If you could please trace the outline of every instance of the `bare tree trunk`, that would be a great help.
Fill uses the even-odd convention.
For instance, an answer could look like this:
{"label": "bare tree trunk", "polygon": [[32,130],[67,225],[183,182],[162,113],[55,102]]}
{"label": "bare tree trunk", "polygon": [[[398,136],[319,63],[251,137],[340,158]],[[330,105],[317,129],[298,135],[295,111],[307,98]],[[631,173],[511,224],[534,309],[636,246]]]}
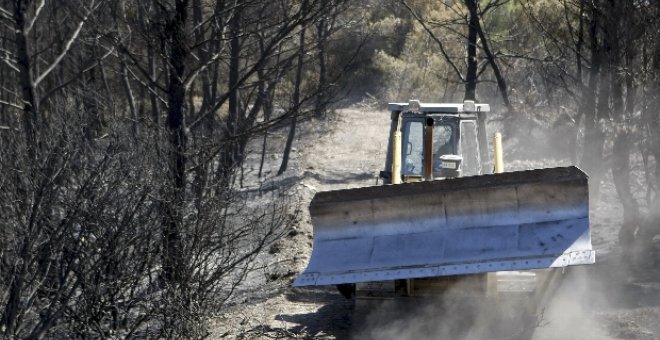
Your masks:
{"label": "bare tree trunk", "polygon": [[[302,71],[304,62],[305,46],[305,28],[303,25],[299,37],[299,43],[298,60],[296,70],[294,89],[292,103],[295,108],[292,112],[291,117],[291,123],[283,155],[283,159],[277,174],[278,176],[283,174],[287,168],[293,142],[295,138],[297,120],[300,112],[300,89],[302,85]],[[302,6],[306,6],[304,2]]]}
{"label": "bare tree trunk", "polygon": [[22,120],[25,133],[28,155],[31,159],[35,156],[37,144],[36,135],[36,128],[38,124],[39,110],[32,78],[33,72],[30,62],[28,47],[26,27],[26,13],[28,9],[29,1],[25,0],[18,0],[14,2],[14,24],[16,44],[16,52],[17,64],[19,71],[19,81],[21,89],[23,108],[23,115]]}
{"label": "bare tree trunk", "polygon": [[155,126],[160,126],[161,119],[160,117],[159,102],[155,85],[157,81],[157,74],[156,57],[155,50],[153,46],[149,46],[147,49],[148,69],[150,73],[149,95],[149,99],[151,108],[151,118]]}
{"label": "bare tree trunk", "polygon": [[609,81],[609,67],[599,73],[599,81],[595,120],[595,127],[589,140],[585,142],[585,156],[589,158],[590,162],[587,171],[590,177],[590,193],[597,201],[599,197],[600,183],[607,170],[603,156],[605,139],[604,125],[608,121],[610,114],[609,102],[611,95],[611,85]]}
{"label": "bare tree trunk", "polygon": [[[504,103],[507,108],[509,117],[513,117],[515,113],[514,109],[508,98],[508,87],[504,78],[495,59],[496,59],[489,46],[488,40],[484,33],[480,23],[480,18],[477,6],[477,0],[466,0],[465,2],[470,14],[470,30],[474,29],[478,35],[478,36],[481,41],[481,45],[496,78],[499,91]],[[469,34],[473,34],[471,31]]]}
{"label": "bare tree trunk", "polygon": [[325,112],[325,103],[327,99],[326,93],[328,84],[327,83],[326,54],[327,26],[327,20],[325,16],[322,16],[317,24],[317,41],[318,55],[319,75],[318,86],[315,109],[315,116],[318,118],[323,116]]}
{"label": "bare tree trunk", "polygon": [[[589,82],[587,87],[583,91],[581,109],[584,120],[585,133],[584,140],[583,152],[580,164],[583,168],[592,178],[590,182],[590,189],[592,193],[592,197],[597,198],[596,194],[600,185],[599,169],[602,165],[603,132],[599,122],[599,118],[602,114],[596,106],[596,96],[599,82],[598,81],[601,77],[601,69],[603,62],[603,54],[599,40],[599,28],[601,20],[599,10],[593,7],[589,31],[590,31],[590,40],[591,68],[589,74]],[[603,109],[608,109],[607,104],[609,93],[603,102],[598,102],[606,105]],[[609,85],[605,79],[603,80]]]}
{"label": "bare tree trunk", "polygon": [[[18,80],[21,90],[22,110],[23,115],[21,119],[23,126],[27,151],[29,160],[26,164],[36,163],[38,143],[36,132],[38,121],[38,103],[32,78],[32,69],[30,61],[27,38],[27,27],[26,16],[28,9],[29,1],[16,0],[14,4],[14,9],[13,13],[15,34],[16,53],[18,72]],[[11,265],[14,271],[2,314],[0,333],[4,334],[13,335],[17,327],[17,319],[20,309],[24,286],[28,274],[28,265],[32,263],[32,257],[31,252],[34,233],[34,222],[32,218],[28,223],[24,236],[15,241],[20,243],[20,250],[16,257],[21,261]],[[33,216],[35,209],[39,209],[40,196],[32,197],[21,197],[25,202],[25,209],[32,212],[26,215]],[[32,173],[33,169],[25,169]]]}
{"label": "bare tree trunk", "polygon": [[[274,80],[269,81],[268,83],[263,69],[260,69],[257,73],[260,80],[258,91],[259,91],[259,95],[263,104],[263,113],[264,121],[266,124],[271,121],[274,112],[273,99],[275,89],[279,76],[274,77]],[[257,177],[262,178],[263,169],[267,147],[268,132],[269,130],[267,125],[263,131],[262,149],[260,163]],[[260,44],[264,42],[261,40]],[[263,52],[263,45],[262,50]]]}
{"label": "bare tree trunk", "polygon": [[[467,69],[465,77],[465,89],[464,100],[469,100],[476,101],[476,89],[478,76],[477,71],[478,66],[477,59],[477,46],[479,19],[477,11],[469,10],[468,24],[467,55],[466,57]],[[488,137],[486,134],[486,116],[483,114],[478,114],[478,134],[484,137],[479,139],[480,156],[484,172],[490,171],[491,163],[488,150]],[[476,8],[477,4],[477,0],[465,0],[465,5],[469,8]]]}
{"label": "bare tree trunk", "polygon": [[[264,118],[264,122],[268,122],[271,118],[272,112],[272,106],[270,103],[270,98],[268,98],[268,94],[265,87],[265,79],[264,73],[262,68],[258,72],[258,76],[260,80],[259,87],[259,95],[264,97],[264,113],[263,111]],[[262,148],[259,168],[258,173],[258,177],[261,178],[262,177],[263,165],[264,165],[267,146],[268,129],[269,128],[265,127],[263,133]]]}
{"label": "bare tree trunk", "polygon": [[189,52],[186,45],[185,25],[187,18],[188,0],[176,0],[176,11],[168,24],[168,28],[166,33],[169,45],[169,56],[168,60],[169,66],[168,102],[167,127],[169,139],[169,173],[171,182],[169,190],[170,194],[169,201],[166,205],[166,211],[164,233],[164,250],[163,269],[165,278],[172,283],[179,283],[182,274],[181,262],[182,258],[181,247],[181,233],[180,229],[182,222],[181,210],[185,200],[186,134],[184,124],[184,114],[185,88],[183,83],[186,57]]}
{"label": "bare tree trunk", "polygon": [[[213,68],[209,67],[201,72],[200,76],[201,80],[201,94],[202,102],[198,113],[203,116],[205,133],[210,134],[213,128],[215,121],[215,115],[208,113],[213,104],[216,100],[215,96],[216,92],[212,87],[217,86],[217,82],[212,82],[212,74]],[[203,7],[202,0],[192,0],[192,9],[193,25],[198,28],[195,31],[195,40],[197,45],[200,45],[200,53],[199,51],[200,62],[203,64],[211,62],[211,54],[209,50],[210,42],[205,42],[206,38],[203,27],[204,23],[203,14]]]}
{"label": "bare tree trunk", "polygon": [[[623,244],[628,244],[634,239],[634,231],[639,223],[639,209],[638,204],[632,193],[630,182],[630,157],[631,145],[630,134],[634,104],[634,96],[635,88],[632,79],[632,61],[634,57],[631,46],[633,37],[628,27],[621,25],[619,13],[626,6],[620,6],[615,2],[610,2],[609,7],[609,12],[612,19],[609,26],[611,30],[609,35],[611,40],[612,50],[611,56],[613,69],[611,76],[612,98],[612,110],[616,126],[613,146],[611,167],[614,184],[620,200],[623,206],[623,223],[618,237]],[[624,101],[623,86],[625,81],[626,87],[626,100],[624,109]],[[620,60],[625,52],[625,65]],[[627,70],[625,79],[620,69]],[[624,41],[625,50],[621,45],[620,41]]]}
{"label": "bare tree trunk", "polygon": [[126,98],[128,102],[130,112],[133,119],[133,133],[136,138],[139,134],[139,117],[136,106],[135,102],[135,98],[132,90],[128,73],[128,70],[125,64],[126,63],[122,63],[122,77]]}
{"label": "bare tree trunk", "polygon": [[231,18],[229,19],[230,45],[230,55],[228,75],[228,97],[227,101],[228,105],[228,116],[226,122],[226,144],[223,148],[223,160],[220,166],[220,178],[227,184],[231,173],[238,163],[239,153],[239,147],[236,139],[239,132],[242,112],[239,112],[240,109],[238,92],[240,52],[241,52],[240,35],[242,9],[241,5],[236,5],[231,13]]}
{"label": "bare tree trunk", "polygon": [[32,262],[29,256],[30,249],[32,246],[30,243],[29,237],[24,237],[22,243],[20,252],[17,257],[21,259],[20,264],[15,268],[16,272],[12,274],[12,280],[6,297],[7,302],[2,313],[2,318],[0,321],[0,325],[2,325],[2,334],[13,335],[16,325],[16,320],[19,310],[21,297],[23,294],[23,287],[25,278],[27,274],[27,265]]}
{"label": "bare tree trunk", "polygon": [[[581,93],[585,94],[585,85],[583,82],[583,67],[582,58],[583,60],[582,52],[584,44],[585,6],[584,1],[580,1],[578,18],[579,22],[578,25],[577,40],[575,44],[576,81],[577,81]],[[570,139],[568,143],[571,162],[573,164],[578,164],[578,137],[580,130],[580,123],[584,113],[585,112],[579,108],[575,117],[571,131]]]}
{"label": "bare tree trunk", "polygon": [[[656,188],[655,197],[649,209],[652,213],[652,217],[656,220],[660,220],[660,113],[657,109],[658,105],[660,105],[660,99],[658,95],[660,92],[660,76],[656,74],[651,85],[651,92],[656,96],[651,100],[651,104],[646,109],[649,111],[646,118],[649,131],[651,138],[650,144],[655,161],[655,178]],[[654,52],[653,54],[652,67],[656,72],[660,72],[660,44],[656,41]],[[658,6],[658,10],[660,13],[660,3]]]}
{"label": "bare tree trunk", "polygon": [[[266,77],[264,67],[260,67],[257,71],[257,75],[259,80],[258,87],[258,95],[262,97],[263,107],[263,117],[265,123],[269,122],[272,116],[273,111],[271,90],[266,87],[267,78]],[[263,132],[262,147],[259,167],[258,172],[258,177],[261,179],[266,156],[268,133],[268,127],[266,126]],[[258,44],[261,53],[264,53],[265,48],[264,36],[259,36]]]}
{"label": "bare tree trunk", "polygon": [[[150,106],[150,116],[153,126],[160,126],[161,122],[160,120],[159,99],[157,93],[157,87],[158,67],[156,57],[157,47],[155,44],[156,39],[152,37],[147,37],[146,56],[147,62],[146,69],[148,81],[147,86],[146,86],[149,93],[148,98],[143,98],[143,102],[148,99]],[[138,15],[142,24],[142,29],[146,32],[148,32],[150,28],[147,23],[151,21],[143,6],[138,6]]]}
{"label": "bare tree trunk", "polygon": [[477,37],[478,35],[477,28],[479,24],[479,18],[477,12],[470,10],[478,5],[476,3],[477,0],[465,0],[466,6],[470,9],[469,14],[468,23],[467,57],[467,70],[465,78],[465,91],[464,100],[471,100],[476,101],[477,70]]}

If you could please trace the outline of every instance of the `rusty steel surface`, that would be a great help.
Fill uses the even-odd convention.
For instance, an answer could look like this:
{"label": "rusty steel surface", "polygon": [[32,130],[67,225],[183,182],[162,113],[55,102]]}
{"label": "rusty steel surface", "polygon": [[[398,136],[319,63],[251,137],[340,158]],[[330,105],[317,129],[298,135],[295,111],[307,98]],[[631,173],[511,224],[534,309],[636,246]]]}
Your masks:
{"label": "rusty steel surface", "polygon": [[309,207],[314,230],[313,250],[307,269],[294,282],[294,286],[322,285],[478,273],[508,270],[521,270],[595,263],[595,254],[592,248],[589,224],[588,177],[576,167],[562,167],[414,183],[322,192],[315,196]]}

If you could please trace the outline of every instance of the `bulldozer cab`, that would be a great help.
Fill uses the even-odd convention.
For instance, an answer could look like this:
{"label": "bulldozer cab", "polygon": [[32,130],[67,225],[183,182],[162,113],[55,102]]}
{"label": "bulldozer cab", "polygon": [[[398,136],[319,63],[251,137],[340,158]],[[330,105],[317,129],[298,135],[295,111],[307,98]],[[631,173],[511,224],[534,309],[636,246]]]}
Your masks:
{"label": "bulldozer cab", "polygon": [[[392,103],[388,105],[392,119],[387,157],[385,164],[385,171],[381,172],[381,176],[387,184],[391,183],[392,172],[387,170],[392,169],[392,142],[394,133],[399,129],[402,135],[401,159],[402,163],[400,176],[404,182],[413,182],[425,179],[440,179],[456,177],[480,175],[488,164],[487,140],[484,123],[484,116],[489,110],[489,106],[485,104],[422,104],[414,103]],[[432,158],[427,161],[426,157]]]}

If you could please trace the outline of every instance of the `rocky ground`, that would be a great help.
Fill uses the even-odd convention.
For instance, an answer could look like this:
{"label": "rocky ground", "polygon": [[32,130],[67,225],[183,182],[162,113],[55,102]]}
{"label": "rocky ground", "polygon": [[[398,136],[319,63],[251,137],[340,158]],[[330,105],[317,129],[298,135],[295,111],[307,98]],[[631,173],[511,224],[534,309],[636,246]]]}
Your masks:
{"label": "rocky ground", "polygon": [[[617,232],[621,222],[621,213],[611,181],[606,178],[598,202],[591,201],[591,220],[593,244],[597,252],[597,264],[575,269],[568,273],[556,297],[548,307],[534,335],[534,339],[660,339],[660,271],[654,261],[645,261],[642,265],[631,264],[630,255],[621,251],[617,244]],[[290,338],[323,339],[376,338],[388,333],[351,329],[351,303],[345,299],[332,287],[305,289],[291,288],[290,283],[297,273],[303,270],[311,253],[312,229],[307,213],[304,208],[299,223],[261,259],[264,265],[263,270],[253,275],[239,291],[228,310],[212,320],[212,339],[286,339]],[[265,170],[267,180],[252,181],[250,185],[266,188],[270,186],[286,186],[299,195],[302,204],[306,205],[316,191],[375,185],[378,172],[383,169],[389,126],[389,113],[384,110],[353,108],[339,111],[333,119],[319,123],[306,123],[298,137],[289,170],[282,178],[273,176],[279,165],[279,151],[268,155]],[[505,154],[509,170],[537,167],[567,165],[564,161],[517,159],[515,154]],[[254,177],[259,157],[255,151],[255,159],[251,159],[246,178]],[[405,330],[393,333],[392,339],[405,337]],[[274,134],[270,140],[282,142],[284,135]],[[438,338],[429,333],[428,338]]]}

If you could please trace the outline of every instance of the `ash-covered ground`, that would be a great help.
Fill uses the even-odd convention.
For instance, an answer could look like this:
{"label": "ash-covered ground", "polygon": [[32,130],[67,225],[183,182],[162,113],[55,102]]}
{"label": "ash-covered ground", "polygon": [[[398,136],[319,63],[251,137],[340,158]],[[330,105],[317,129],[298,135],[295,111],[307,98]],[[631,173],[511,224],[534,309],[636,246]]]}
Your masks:
{"label": "ash-covered ground", "polygon": [[[256,200],[273,188],[285,188],[299,199],[303,209],[297,225],[292,226],[288,234],[259,259],[262,269],[252,273],[238,290],[227,311],[212,320],[213,339],[284,339],[293,338],[316,339],[442,339],[443,327],[451,327],[458,315],[440,315],[432,308],[418,311],[412,318],[423,322],[403,322],[401,316],[386,316],[393,319],[376,323],[373,328],[367,323],[354,328],[351,302],[343,298],[334,287],[291,288],[291,280],[304,269],[311,252],[312,230],[306,206],[317,191],[376,185],[378,172],[383,169],[389,129],[389,113],[384,110],[354,108],[339,111],[333,119],[321,122],[305,122],[296,141],[289,168],[283,176],[274,176],[281,161],[280,154],[286,131],[273,133],[269,138],[273,153],[267,154],[262,181],[256,178],[260,156],[259,152],[253,152],[245,176],[246,190],[253,191]],[[546,307],[532,337],[537,340],[562,339],[660,339],[660,260],[656,254],[637,254],[620,249],[617,238],[623,214],[610,178],[605,177],[598,198],[591,198],[591,213],[592,241],[597,253],[597,264],[569,269],[556,295]],[[510,170],[569,165],[568,161],[518,159],[515,154],[505,153],[505,167]],[[255,141],[254,150],[260,150],[260,144]]]}

